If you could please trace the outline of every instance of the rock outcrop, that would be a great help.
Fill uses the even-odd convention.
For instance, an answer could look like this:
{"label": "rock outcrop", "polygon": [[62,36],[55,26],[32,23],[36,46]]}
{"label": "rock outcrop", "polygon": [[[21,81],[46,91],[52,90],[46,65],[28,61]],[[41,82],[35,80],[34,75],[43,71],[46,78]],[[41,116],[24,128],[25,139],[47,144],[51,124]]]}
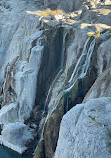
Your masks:
{"label": "rock outcrop", "polygon": [[[29,118],[33,108],[35,100],[36,94],[36,89],[35,87],[37,83],[37,77],[41,61],[42,55],[43,46],[39,45],[39,39],[43,31],[40,31],[36,28],[40,26],[40,22],[35,20],[34,17],[28,16],[25,9],[28,9],[28,4],[26,7],[26,1],[1,1],[0,7],[1,11],[0,18],[2,19],[0,23],[1,28],[0,33],[0,58],[1,62],[0,69],[1,78],[0,76],[1,94],[1,107],[3,107],[0,114],[0,123],[2,126],[2,134],[1,136],[2,144],[22,154],[27,148],[27,144],[33,137],[33,129],[24,123]],[[36,8],[32,2],[31,6],[34,10]],[[19,138],[20,143],[17,142]],[[7,138],[4,136],[7,135]],[[38,44],[35,43],[38,42]],[[27,137],[26,135],[27,132]],[[28,136],[29,133],[29,138]]]}
{"label": "rock outcrop", "polygon": [[[91,88],[89,88],[88,92],[85,96],[83,100],[83,104],[79,104],[74,107],[68,113],[64,115],[61,123],[58,142],[54,158],[68,157],[77,158],[82,158],[86,157],[89,158],[98,157],[96,158],[103,157],[109,158],[111,157],[110,152],[110,141],[109,143],[110,135],[110,111],[111,83],[110,78],[111,74],[110,55],[111,53],[110,44],[109,44],[111,39],[110,32],[110,28],[109,30],[105,29],[100,35],[96,44],[95,51],[95,69],[97,73],[97,78]],[[93,21],[93,15],[96,23],[100,22],[103,18],[104,14],[98,19],[95,14],[91,10],[90,15],[90,16]],[[104,22],[102,22],[101,27],[106,25],[103,24],[111,25],[111,24],[108,19],[110,15],[110,13],[106,13],[106,18]],[[107,10],[108,11],[107,9],[96,9],[98,8],[94,9],[103,12]],[[87,19],[86,18],[85,14],[89,12],[85,12],[83,16],[83,19]],[[82,24],[83,28],[85,24]],[[90,72],[90,67],[89,70]],[[93,78],[93,73],[92,76]],[[86,88],[85,84],[84,85]]]}
{"label": "rock outcrop", "polygon": [[[1,108],[0,113],[0,123],[2,130],[0,137],[0,142],[4,145],[20,153],[32,153],[36,150],[34,158],[53,158],[55,153],[55,158],[68,157],[74,157],[73,153],[77,150],[75,157],[83,158],[82,157],[83,152],[86,158],[89,153],[99,158],[96,151],[92,152],[93,148],[97,148],[97,152],[104,147],[106,148],[105,154],[109,157],[109,148],[105,144],[108,138],[105,134],[108,132],[106,126],[110,118],[106,118],[104,128],[100,125],[104,116],[110,116],[107,108],[104,114],[104,111],[110,103],[110,98],[103,98],[94,100],[89,102],[90,99],[102,97],[110,97],[110,85],[111,67],[110,63],[111,55],[111,45],[110,47],[111,39],[111,9],[109,0],[104,1],[80,1],[70,0],[52,1],[46,0],[42,1],[20,0],[2,0],[0,3],[0,57],[0,101]],[[93,136],[95,141],[96,136],[93,132],[88,138],[86,142],[84,140],[87,134],[91,134],[91,130],[85,124],[94,125],[93,131],[97,132],[101,130],[100,136],[104,140],[101,148],[97,147],[101,140],[101,138],[97,143],[93,142],[91,147],[86,154],[85,150],[88,146],[88,142]],[[67,144],[68,148],[75,139],[77,142],[73,147],[73,144],[70,151],[63,151],[64,146],[59,147],[62,140]],[[79,141],[80,137],[72,136],[74,128],[81,138],[82,133],[78,130],[82,127],[82,122],[84,126],[83,130],[84,134],[80,143]],[[77,128],[73,124],[74,122],[78,123],[76,119],[79,115],[81,110],[80,121]],[[63,117],[61,128],[67,127],[61,137],[62,129],[60,131],[60,137],[59,134],[60,123]],[[93,115],[99,115],[100,112],[99,124],[96,123]],[[96,112],[89,114],[92,108],[92,103],[94,103],[94,109]],[[65,124],[66,123],[71,123],[70,128]],[[82,151],[78,157],[78,149]],[[73,111],[68,112],[73,106],[77,106],[71,110]],[[64,120],[65,116],[69,119],[65,122]],[[69,128],[72,133],[67,134]],[[80,144],[80,149],[76,147]],[[59,154],[64,153],[64,156]],[[85,148],[81,149],[83,145]],[[58,135],[60,139],[58,141]],[[107,126],[109,129],[109,124]]]}
{"label": "rock outcrop", "polygon": [[60,130],[58,144],[56,150],[55,157],[53,158],[62,158],[60,157],[69,158],[95,158],[93,157],[100,158],[109,158],[111,157],[110,150],[110,138],[111,134],[110,132],[111,126],[110,121],[111,123],[111,116],[110,118],[111,112],[111,98],[103,98],[105,97],[97,99],[93,99],[84,104],[79,104],[77,105],[73,108],[63,117]]}

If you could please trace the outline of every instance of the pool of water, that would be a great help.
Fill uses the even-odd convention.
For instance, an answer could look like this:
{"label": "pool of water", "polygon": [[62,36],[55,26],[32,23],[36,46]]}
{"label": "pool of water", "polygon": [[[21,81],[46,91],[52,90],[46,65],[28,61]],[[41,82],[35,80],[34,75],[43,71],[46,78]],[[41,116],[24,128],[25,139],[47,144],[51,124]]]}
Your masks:
{"label": "pool of water", "polygon": [[13,151],[13,150],[7,148],[1,145],[0,146],[0,158],[30,158],[34,157],[31,155],[27,155],[23,156],[19,154],[18,153]]}

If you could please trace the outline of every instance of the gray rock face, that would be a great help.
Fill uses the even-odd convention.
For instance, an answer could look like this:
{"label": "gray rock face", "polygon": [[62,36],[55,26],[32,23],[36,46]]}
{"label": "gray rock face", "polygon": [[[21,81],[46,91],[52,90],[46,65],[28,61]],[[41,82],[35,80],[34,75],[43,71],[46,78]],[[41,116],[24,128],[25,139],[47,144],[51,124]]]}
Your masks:
{"label": "gray rock face", "polygon": [[[65,94],[71,90],[71,95],[69,96],[70,108],[77,103],[76,98],[80,97],[81,101],[95,80],[98,71],[98,76],[103,74],[103,78],[98,79],[102,81],[94,89],[95,97],[91,93],[92,98],[104,96],[110,96],[110,75],[110,63],[111,55],[110,53],[111,49],[110,45],[111,39],[110,28],[111,23],[110,18],[110,10],[98,9],[87,10],[89,3],[86,2],[82,10],[77,11],[67,14],[59,11],[59,15],[56,11],[51,13],[56,15],[47,14],[42,9],[45,7],[49,7],[53,9],[63,9],[65,12],[79,9],[83,3],[81,1],[71,0],[51,1],[45,0],[43,5],[43,1],[36,1],[26,0],[22,1],[18,0],[2,0],[0,3],[0,56],[0,101],[2,109],[0,111],[0,125],[2,125],[2,133],[0,136],[0,142],[18,152],[22,153],[31,146],[33,148],[33,152],[39,138],[45,140],[45,143],[41,146],[45,146],[45,153],[47,158],[52,158],[55,151],[60,122],[63,114],[69,110],[68,98]],[[77,116],[72,114],[73,121],[78,122],[77,119],[80,113],[83,112],[80,120],[83,121],[84,126],[83,131],[84,133],[83,138],[80,130],[81,123],[79,123],[77,133],[80,132],[81,143],[80,145],[76,138],[76,145],[78,143],[80,147],[81,153],[87,156],[88,153],[82,150],[82,145],[87,134],[87,127],[90,134],[91,132],[87,125],[91,123],[96,127],[96,123],[93,122],[94,118],[86,115],[84,111],[85,106],[88,112],[88,105],[80,105],[76,107],[78,112]],[[91,31],[95,32],[96,30],[103,31],[97,39],[90,37],[88,38],[87,33]],[[101,137],[104,138],[103,136],[106,128],[98,127],[97,125],[97,129],[92,127],[92,131],[98,132],[98,128],[102,130]],[[100,108],[103,108],[108,101],[102,99],[100,102]],[[73,126],[72,122],[72,128],[71,133],[68,139],[72,141]],[[108,69],[105,75],[109,75],[109,78],[105,79],[104,74],[104,69]],[[71,151],[67,151],[64,156],[72,156]],[[96,157],[96,148],[94,153],[88,150],[88,152]],[[88,83],[91,78],[91,83],[86,86],[81,83]],[[101,121],[104,115],[100,110],[101,115],[100,120]],[[93,141],[91,148],[93,150],[95,146]],[[107,18],[104,14],[105,10],[108,13]],[[95,63],[93,59],[97,59],[97,66]],[[100,111],[95,108],[97,115]],[[80,88],[84,88],[84,95]],[[87,141],[85,149],[89,146]],[[93,9],[93,1],[90,1]],[[33,144],[27,144],[33,140]],[[106,154],[108,157],[108,150],[106,149]],[[83,119],[85,115],[89,118]],[[97,151],[100,150],[97,144]],[[78,158],[78,148],[76,148]],[[98,8],[100,3],[97,1]],[[92,69],[92,63],[95,64]],[[70,122],[71,117],[70,116],[68,121]],[[66,128],[66,135],[68,135],[67,130]],[[57,130],[54,129],[58,126]],[[93,134],[94,139],[95,141],[95,136]],[[95,101],[93,101],[96,106]]]}
{"label": "gray rock face", "polygon": [[[34,105],[36,95],[36,91],[35,87],[36,87],[38,73],[41,62],[43,46],[40,45],[39,38],[43,32],[36,28],[40,27],[40,22],[36,20],[33,16],[28,16],[26,11],[30,8],[31,9],[38,9],[31,3],[26,5],[26,1],[15,1],[11,0],[7,1],[0,1],[0,8],[1,12],[0,17],[2,19],[0,22],[0,61],[1,59],[0,66],[0,75],[1,73],[0,82],[1,89],[0,94],[3,100],[2,105],[3,108],[0,112],[0,124],[2,124],[2,130],[1,141],[4,145],[9,147],[18,152],[23,153],[27,149],[26,142],[33,138],[32,132],[28,132],[31,130],[29,126],[23,123],[30,117],[30,114]],[[17,139],[20,139],[20,142],[17,146]],[[27,132],[27,139],[24,138]],[[22,133],[19,131],[22,130]],[[4,136],[7,135],[7,138]]]}
{"label": "gray rock face", "polygon": [[76,1],[77,0],[44,0],[44,4],[45,6],[50,8],[53,9],[61,9],[67,12],[67,11],[71,11],[78,10],[80,8],[81,4],[80,0]]}
{"label": "gray rock face", "polygon": [[68,112],[63,118],[61,124],[58,143],[56,150],[55,157],[53,158],[62,158],[60,157],[69,158],[96,158],[111,158],[110,149],[110,145],[109,141],[110,139],[110,135],[111,123],[110,125],[111,117],[111,98],[100,98],[98,99],[94,99],[84,104],[79,104]]}
{"label": "gray rock face", "polygon": [[19,107],[18,103],[13,103],[8,105],[7,105],[3,107],[0,111],[0,124],[6,124],[10,122],[11,123],[18,122],[19,120],[18,115]]}
{"label": "gray rock face", "polygon": [[96,8],[101,6],[102,5],[110,5],[111,1],[109,0],[101,1],[103,0],[95,0],[97,1],[93,0],[82,0],[84,1],[78,0],[44,0],[44,5],[46,8],[57,9],[61,9],[67,12],[75,11],[81,8],[85,8],[83,7],[85,3],[87,6],[88,4],[89,8]]}
{"label": "gray rock face", "polygon": [[104,70],[109,68],[110,67],[111,55],[111,47],[110,42],[111,44],[111,38],[107,39],[109,40],[105,40],[104,42],[101,42],[103,43],[99,46],[97,54],[98,54],[98,55],[97,59],[98,58],[97,64],[98,62],[98,74],[102,74],[100,73],[104,72]]}
{"label": "gray rock face", "polygon": [[81,2],[80,4],[80,0],[76,1],[77,0],[72,1],[74,0],[63,0],[65,1],[61,0],[63,1],[58,0],[57,2],[57,0],[55,1],[45,0],[44,3],[46,7],[49,7],[53,9],[58,9],[56,8],[61,9],[65,11],[71,11],[78,10],[80,6]]}
{"label": "gray rock face", "polygon": [[110,81],[111,75],[111,68],[107,69],[103,74],[102,72],[102,75],[98,77],[94,84],[88,92],[85,97],[83,101],[84,102],[85,102],[91,99],[96,98],[103,97],[103,96],[107,97],[111,97],[111,79]]}

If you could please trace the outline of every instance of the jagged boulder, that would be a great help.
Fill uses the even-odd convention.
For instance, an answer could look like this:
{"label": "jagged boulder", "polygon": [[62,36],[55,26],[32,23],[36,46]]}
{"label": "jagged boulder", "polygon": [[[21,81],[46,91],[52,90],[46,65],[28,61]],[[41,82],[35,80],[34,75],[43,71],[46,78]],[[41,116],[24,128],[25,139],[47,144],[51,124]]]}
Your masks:
{"label": "jagged boulder", "polygon": [[111,132],[110,134],[111,128],[111,123],[110,125],[111,119],[111,98],[103,98],[105,97],[97,99],[92,99],[92,100],[84,104],[79,104],[77,105],[72,109],[63,117],[60,129],[58,144],[56,150],[55,157],[53,158],[62,158],[60,157],[69,158],[111,158],[110,150],[111,148],[110,140],[111,138]]}
{"label": "jagged boulder", "polygon": [[27,147],[26,145],[29,140],[30,142],[30,139],[33,139],[32,134],[33,131],[26,125],[24,123],[20,122],[15,122],[17,123],[10,123],[6,125],[4,125],[2,133],[2,137],[1,135],[0,138],[1,144],[2,144],[15,151],[19,152],[21,155],[26,149],[27,151]]}

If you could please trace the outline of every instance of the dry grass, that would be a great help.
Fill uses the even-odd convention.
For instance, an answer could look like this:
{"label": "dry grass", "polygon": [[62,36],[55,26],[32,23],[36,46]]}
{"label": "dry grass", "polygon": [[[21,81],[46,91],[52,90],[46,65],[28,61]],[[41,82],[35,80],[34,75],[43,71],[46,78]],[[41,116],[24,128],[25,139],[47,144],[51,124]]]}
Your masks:
{"label": "dry grass", "polygon": [[38,16],[42,16],[40,15],[45,16],[51,16],[60,15],[64,15],[66,13],[61,10],[52,10],[48,8],[48,9],[41,11],[25,11],[29,14],[35,15]]}
{"label": "dry grass", "polygon": [[44,16],[48,16],[48,14],[47,13],[43,11],[42,14]]}
{"label": "dry grass", "polygon": [[44,10],[42,13],[42,15],[47,16],[49,15],[54,16],[58,14],[64,15],[63,14],[65,13],[61,10],[52,10],[48,8],[49,9]]}
{"label": "dry grass", "polygon": [[87,34],[89,37],[94,36],[92,37],[99,38],[100,36],[100,32],[98,31],[94,31],[96,32],[88,32]]}

